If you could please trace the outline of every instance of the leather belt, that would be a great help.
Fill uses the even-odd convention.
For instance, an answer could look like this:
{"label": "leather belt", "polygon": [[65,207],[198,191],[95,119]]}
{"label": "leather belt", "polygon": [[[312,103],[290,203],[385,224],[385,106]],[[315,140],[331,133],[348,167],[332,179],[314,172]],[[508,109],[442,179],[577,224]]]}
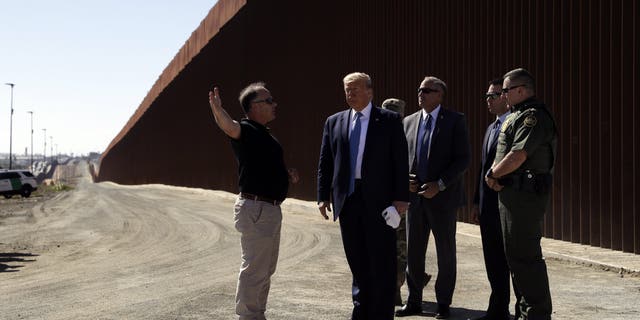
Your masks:
{"label": "leather belt", "polygon": [[256,201],[262,201],[276,206],[280,205],[283,201],[280,201],[265,197],[251,194],[250,193],[240,192],[240,197]]}

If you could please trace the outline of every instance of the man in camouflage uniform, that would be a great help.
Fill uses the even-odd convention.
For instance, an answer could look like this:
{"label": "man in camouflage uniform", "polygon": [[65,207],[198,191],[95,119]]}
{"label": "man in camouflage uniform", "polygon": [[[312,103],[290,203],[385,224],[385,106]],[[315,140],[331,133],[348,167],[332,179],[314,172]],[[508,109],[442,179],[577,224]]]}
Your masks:
{"label": "man in camouflage uniform", "polygon": [[518,319],[528,320],[551,319],[552,307],[547,271],[540,244],[543,219],[550,197],[551,181],[557,141],[557,130],[552,116],[543,103],[535,99],[535,84],[532,75],[524,69],[515,69],[505,74],[502,93],[512,107],[512,114],[505,120],[500,132],[494,164],[484,178],[490,188],[499,192],[499,208],[506,256],[515,285],[522,295],[519,305],[520,315]]}
{"label": "man in camouflage uniform", "polygon": [[[395,297],[395,305],[399,306],[403,306],[402,298],[400,292],[405,281],[407,261],[407,248],[406,225],[406,213],[400,213],[401,220],[399,225],[396,230],[397,234],[397,283]],[[404,117],[405,113],[405,109],[406,101],[394,98],[389,98],[384,101],[381,106],[384,109],[390,110],[398,113]],[[425,273],[425,287],[431,278],[431,275]]]}

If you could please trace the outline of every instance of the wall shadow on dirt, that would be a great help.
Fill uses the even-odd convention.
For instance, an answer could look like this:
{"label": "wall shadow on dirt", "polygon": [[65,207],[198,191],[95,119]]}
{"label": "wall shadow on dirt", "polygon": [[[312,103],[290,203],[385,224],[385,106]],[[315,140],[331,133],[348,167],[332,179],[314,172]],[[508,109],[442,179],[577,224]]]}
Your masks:
{"label": "wall shadow on dirt", "polygon": [[29,259],[28,257],[37,257],[37,254],[27,253],[14,252],[12,253],[0,253],[0,273],[5,272],[17,272],[21,268],[25,266],[24,264],[15,265],[13,264],[6,264],[11,263],[17,262],[18,263],[33,262],[37,260],[33,259]]}

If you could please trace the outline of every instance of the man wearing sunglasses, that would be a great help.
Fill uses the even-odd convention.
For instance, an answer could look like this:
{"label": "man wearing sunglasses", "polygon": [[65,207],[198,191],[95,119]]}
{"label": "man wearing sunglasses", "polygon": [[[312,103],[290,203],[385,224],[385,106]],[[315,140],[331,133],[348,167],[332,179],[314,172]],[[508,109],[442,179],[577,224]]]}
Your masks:
{"label": "man wearing sunglasses", "polygon": [[276,118],[276,103],[262,81],[249,85],[240,92],[239,100],[246,117],[238,122],[232,119],[222,106],[218,87],[209,92],[209,102],[216,122],[226,135],[230,137],[233,150],[239,165],[239,195],[234,206],[234,215],[235,227],[241,234],[242,261],[238,281],[236,295],[236,312],[241,320],[258,320],[265,319],[266,302],[270,286],[270,279],[275,271],[279,250],[282,215],[280,205],[287,195],[289,181],[297,184],[298,176],[296,169],[287,169],[284,162],[282,146],[270,133],[266,125]]}
{"label": "man wearing sunglasses", "polygon": [[436,297],[438,306],[436,319],[447,319],[450,315],[450,308],[456,280],[456,211],[464,202],[462,177],[470,162],[470,150],[468,132],[464,115],[444,108],[442,104],[447,87],[443,80],[428,75],[421,83],[418,89],[418,103],[421,109],[403,120],[405,134],[408,142],[409,184],[411,195],[411,202],[407,216],[408,254],[407,282],[409,289],[408,301],[400,310],[396,311],[396,316],[408,316],[422,313],[422,304],[426,250],[429,233],[433,233],[437,254],[438,273],[435,285]]}
{"label": "man wearing sunglasses", "polygon": [[[490,114],[495,116],[495,120],[487,127],[481,147],[481,164],[477,180],[472,212],[472,219],[480,225],[484,258],[487,276],[491,287],[491,291],[488,308],[485,315],[475,320],[510,320],[509,311],[510,289],[510,273],[507,261],[505,256],[498,203],[498,193],[490,188],[484,181],[484,176],[491,167],[495,158],[497,142],[501,127],[510,113],[510,107],[502,93],[503,78],[499,78],[491,81],[485,97],[486,106]],[[514,286],[515,294],[518,302],[519,294]],[[516,318],[519,313],[516,309]]]}
{"label": "man wearing sunglasses", "polygon": [[[405,281],[406,275],[407,259],[406,214],[402,214],[399,227],[396,229],[397,233],[397,282],[395,294],[395,305],[399,306],[403,305],[401,294],[401,288]],[[395,98],[391,98],[384,100],[381,106],[384,109],[390,110],[399,113],[403,118],[405,114],[405,109],[406,101]],[[425,273],[424,282],[424,286],[426,286],[432,277],[429,273]]]}
{"label": "man wearing sunglasses", "polygon": [[527,70],[519,68],[505,73],[502,94],[512,107],[512,115],[507,118],[502,126],[498,141],[494,163],[484,177],[488,186],[499,193],[498,197],[500,214],[506,256],[515,285],[522,295],[517,307],[521,313],[518,319],[539,320],[551,320],[552,306],[547,271],[540,244],[544,214],[549,202],[557,139],[557,130],[552,115],[543,103],[535,99],[535,84],[532,76]]}

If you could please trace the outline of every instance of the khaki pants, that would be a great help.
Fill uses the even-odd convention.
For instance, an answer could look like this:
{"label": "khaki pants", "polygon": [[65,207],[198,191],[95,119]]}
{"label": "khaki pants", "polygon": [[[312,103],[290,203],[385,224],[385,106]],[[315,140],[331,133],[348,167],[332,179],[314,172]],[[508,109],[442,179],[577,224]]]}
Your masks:
{"label": "khaki pants", "polygon": [[234,215],[235,227],[241,234],[242,261],[239,274],[236,295],[236,312],[241,320],[260,320],[265,319],[264,313],[266,309],[267,298],[270,286],[270,277],[275,272],[279,251],[281,224],[282,216],[280,207],[261,201],[255,201],[238,197],[234,207]]}

